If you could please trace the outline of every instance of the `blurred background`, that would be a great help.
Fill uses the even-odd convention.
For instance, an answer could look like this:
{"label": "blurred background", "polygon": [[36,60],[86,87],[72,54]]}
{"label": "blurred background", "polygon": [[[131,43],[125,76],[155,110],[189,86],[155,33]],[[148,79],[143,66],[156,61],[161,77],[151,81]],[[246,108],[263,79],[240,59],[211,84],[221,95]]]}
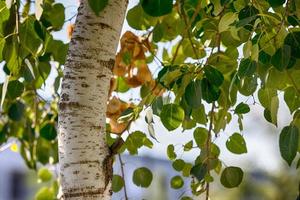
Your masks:
{"label": "blurred background", "polygon": [[[296,170],[294,166],[290,168],[282,159],[278,147],[279,132],[291,119],[289,112],[285,104],[280,104],[278,119],[279,123],[277,128],[267,122],[263,117],[263,108],[256,104],[251,106],[251,112],[244,119],[244,129],[243,134],[247,143],[248,153],[241,155],[235,155],[226,150],[225,143],[228,137],[233,133],[238,131],[238,127],[237,120],[233,118],[231,125],[227,127],[226,131],[220,133],[220,136],[213,141],[221,148],[221,160],[228,166],[232,165],[241,167],[245,172],[243,183],[238,188],[232,189],[227,189],[221,186],[218,175],[214,174],[215,180],[211,187],[211,199],[216,200],[296,200],[298,194],[299,180],[299,176],[300,172]],[[181,175],[172,168],[172,163],[168,160],[166,150],[169,143],[176,144],[176,154],[187,162],[192,162],[199,153],[198,149],[182,153],[182,145],[191,140],[193,136],[193,130],[183,132],[180,130],[169,132],[161,125],[158,118],[154,118],[155,126],[155,131],[158,142],[152,140],[154,144],[153,149],[141,149],[138,156],[131,156],[126,153],[121,156],[124,163],[125,181],[129,199],[136,200],[146,199],[151,200],[175,200],[179,199],[183,196],[191,196],[189,185],[191,179],[186,179],[183,188],[177,190],[170,188],[170,181],[173,176]],[[48,183],[38,183],[36,172],[28,170],[23,160],[19,154],[4,146],[0,147],[0,200],[32,200],[37,190]],[[135,169],[143,166],[152,170],[153,174],[153,181],[150,188],[145,189],[135,186],[132,182],[132,174]],[[68,24],[73,23],[77,8],[77,1],[59,0],[66,6],[66,19],[73,19],[65,23],[63,31],[55,33],[55,38],[68,42],[66,30]],[[45,86],[39,93],[46,99],[51,101],[51,96],[53,89],[53,85],[55,74],[54,70],[49,77]],[[148,134],[147,126],[144,121],[144,115],[131,126],[131,130],[140,130]],[[136,97],[136,91],[130,91],[119,96],[125,100]],[[121,174],[121,167],[117,158],[113,169],[115,174]],[[114,200],[119,200],[124,199],[124,191],[122,190],[112,196]],[[53,173],[57,175],[57,166],[48,166]],[[137,0],[130,0],[129,9],[138,2]],[[125,23],[123,29],[123,33],[131,28]],[[3,82],[4,72],[0,71],[0,82]],[[153,65],[151,70],[155,71],[158,67]],[[138,35],[140,34],[138,31],[130,30]],[[192,199],[202,199],[202,197],[196,197]]]}

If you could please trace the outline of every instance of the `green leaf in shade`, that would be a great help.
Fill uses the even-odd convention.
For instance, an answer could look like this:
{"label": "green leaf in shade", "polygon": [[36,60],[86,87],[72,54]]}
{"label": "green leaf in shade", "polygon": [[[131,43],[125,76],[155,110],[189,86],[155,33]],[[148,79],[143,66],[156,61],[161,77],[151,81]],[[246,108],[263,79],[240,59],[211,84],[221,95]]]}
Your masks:
{"label": "green leaf in shade", "polygon": [[191,172],[190,170],[191,175],[195,176],[198,180],[199,181],[203,180],[203,178],[204,178],[206,174],[208,169],[207,170],[207,165],[205,164],[199,163],[201,164],[198,164],[192,167]]}
{"label": "green leaf in shade", "polygon": [[286,37],[284,41],[284,44],[289,45],[291,48],[291,56],[296,58],[300,58],[300,31],[293,31],[295,32],[290,32]]}
{"label": "green leaf in shade", "polygon": [[40,132],[41,137],[42,137],[48,140],[54,140],[56,138],[57,134],[57,133],[54,123],[49,123],[45,124],[41,129]]}
{"label": "green leaf in shade", "polygon": [[184,182],[181,176],[176,176],[172,177],[172,178],[170,182],[171,187],[174,189],[178,189],[182,188],[182,187],[184,184]]}
{"label": "green leaf in shade", "polygon": [[241,168],[237,167],[229,166],[231,167],[226,167],[223,171],[221,175],[221,179],[220,180],[222,185],[227,188],[231,188],[238,187],[241,183],[243,179],[243,170],[242,172]]}
{"label": "green leaf in shade", "polygon": [[17,80],[13,80],[8,83],[7,90],[7,97],[10,97],[8,98],[14,99],[22,95],[22,94],[24,90],[24,86],[22,82],[21,84],[21,82]]}
{"label": "green leaf in shade", "polygon": [[100,12],[105,8],[108,3],[108,0],[88,0],[89,4],[91,8],[97,16],[98,15],[99,15]]}
{"label": "green leaf in shade", "polygon": [[192,115],[193,121],[194,119],[197,123],[201,124],[206,125],[207,121],[207,114],[206,116],[204,105],[202,104],[199,108],[196,109],[192,109]]}
{"label": "green leaf in shade", "polygon": [[154,27],[153,32],[153,40],[154,42],[158,42],[163,38],[164,34],[164,26],[160,23],[159,23]]}
{"label": "green leaf in shade", "polygon": [[273,8],[281,6],[287,1],[285,0],[267,0],[268,2],[271,6],[271,7],[275,7]]}
{"label": "green leaf in shade", "polygon": [[290,61],[291,55],[291,47],[288,45],[284,45],[279,49],[278,49],[272,57],[271,60],[272,65],[277,69],[277,70],[282,71],[288,67]]}
{"label": "green leaf in shade", "polygon": [[177,159],[172,163],[172,167],[177,171],[182,171],[184,167],[185,163],[185,161],[181,159]]}
{"label": "green leaf in shade", "polygon": [[[240,11],[238,15],[239,21],[236,23],[244,24],[244,28],[246,28],[248,30],[252,30],[255,22],[255,20],[258,16],[259,10],[252,6],[249,5],[240,10]],[[241,22],[242,20],[247,21],[242,23]]]}
{"label": "green leaf in shade", "polygon": [[124,182],[123,177],[122,177],[119,175],[113,175],[112,182],[112,191],[115,192],[119,192],[124,186]]}
{"label": "green leaf in shade", "polygon": [[237,114],[244,114],[249,112],[250,110],[250,109],[249,105],[242,103],[241,103],[237,105],[234,112]]}
{"label": "green leaf in shade", "polygon": [[40,38],[36,33],[34,27],[34,21],[32,18],[28,18],[21,24],[20,28],[20,32],[22,32],[22,34],[20,34],[20,38],[21,44],[22,45],[24,49],[28,50],[32,55],[36,55],[41,49],[40,47],[43,41]]}
{"label": "green leaf in shade", "polygon": [[217,87],[221,86],[224,80],[223,74],[215,68],[209,65],[207,65],[204,69],[205,75],[209,82],[213,85],[217,86]]}
{"label": "green leaf in shade", "polygon": [[9,107],[8,114],[9,118],[15,121],[20,121],[23,117],[25,110],[25,105],[19,101],[18,101],[14,103]]}
{"label": "green leaf in shade", "polygon": [[180,126],[183,121],[184,117],[184,111],[179,105],[175,104],[168,104],[163,106],[160,116],[162,122],[165,127],[170,131],[174,130]]}
{"label": "green leaf in shade", "polygon": [[161,96],[158,97],[153,101],[151,106],[153,111],[153,115],[154,114],[158,116],[160,116],[163,106],[163,100]]}
{"label": "green leaf in shade", "polygon": [[297,127],[293,125],[291,125],[283,128],[280,134],[279,142],[280,152],[283,159],[290,165],[294,159],[297,153],[299,140],[299,131]]}
{"label": "green leaf in shade", "polygon": [[226,146],[229,151],[236,154],[240,154],[247,153],[247,149],[245,141],[243,137],[243,136],[238,133],[234,133],[234,134],[230,136],[226,142]]}
{"label": "green leaf in shade", "polygon": [[199,148],[203,147],[206,143],[208,136],[208,130],[202,127],[197,127],[194,131],[193,136],[198,147],[201,147]]}
{"label": "green leaf in shade", "polygon": [[253,75],[256,70],[257,64],[257,63],[249,58],[245,59],[242,59],[242,61],[240,63],[238,71],[238,75],[242,78],[242,77],[246,77],[246,76],[248,77]]}
{"label": "green leaf in shade", "polygon": [[300,106],[300,97],[299,97],[297,92],[295,88],[293,87],[289,87],[284,90],[284,99],[291,113],[298,109]]}
{"label": "green leaf in shade", "polygon": [[201,82],[201,90],[202,98],[208,103],[212,103],[214,101],[218,100],[219,97],[221,92],[220,93],[220,89],[214,85],[211,84],[208,80],[209,79],[203,78]]}
{"label": "green leaf in shade", "polygon": [[190,82],[187,86],[185,90],[185,94],[184,94],[187,104],[193,108],[198,108],[201,104],[201,82],[200,80],[197,80]]}
{"label": "green leaf in shade", "polygon": [[152,173],[149,169],[145,167],[140,167],[142,168],[138,168],[134,171],[133,176],[133,183],[138,186],[141,187],[145,187],[143,188],[149,187],[152,181],[153,177]]}
{"label": "green leaf in shade", "polygon": [[255,92],[258,85],[257,80],[257,76],[251,76],[249,77],[244,77],[244,78],[240,80],[239,84],[239,88],[238,89],[241,94],[246,96],[250,96],[251,95]]}
{"label": "green leaf in shade", "polygon": [[170,144],[169,146],[168,144],[167,151],[167,155],[170,160],[172,160],[176,159],[177,156],[174,150],[175,150],[174,147],[174,145]]}
{"label": "green leaf in shade", "polygon": [[172,12],[173,5],[173,1],[171,0],[140,0],[142,7],[147,14],[151,16],[157,17],[165,15]]}

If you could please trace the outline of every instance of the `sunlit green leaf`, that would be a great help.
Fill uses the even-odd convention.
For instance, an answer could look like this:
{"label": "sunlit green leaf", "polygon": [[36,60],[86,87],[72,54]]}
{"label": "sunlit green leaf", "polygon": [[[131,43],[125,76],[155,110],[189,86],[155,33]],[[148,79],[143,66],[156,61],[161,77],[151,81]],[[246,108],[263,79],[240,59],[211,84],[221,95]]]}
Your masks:
{"label": "sunlit green leaf", "polygon": [[140,187],[149,187],[152,181],[153,177],[152,173],[149,169],[145,167],[140,167],[142,168],[138,168],[134,171],[133,175],[133,179],[132,179],[134,184]]}
{"label": "sunlit green leaf", "polygon": [[235,167],[229,166],[231,167],[226,167],[223,171],[221,175],[221,179],[220,179],[223,186],[227,188],[231,188],[238,187],[241,183],[243,179],[243,172],[239,167]]}

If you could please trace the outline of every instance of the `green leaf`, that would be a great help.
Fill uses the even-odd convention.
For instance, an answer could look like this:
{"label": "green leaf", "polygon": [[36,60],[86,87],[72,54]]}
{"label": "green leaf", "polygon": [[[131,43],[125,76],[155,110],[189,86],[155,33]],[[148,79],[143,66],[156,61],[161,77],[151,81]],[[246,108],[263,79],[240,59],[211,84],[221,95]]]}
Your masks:
{"label": "green leaf", "polygon": [[193,141],[192,140],[190,141],[184,145],[184,151],[190,151],[193,147]]}
{"label": "green leaf", "polygon": [[229,29],[231,24],[233,24],[238,18],[238,16],[234,13],[230,12],[226,12],[228,13],[224,14],[220,20],[218,27],[220,33],[224,31],[230,30]]}
{"label": "green leaf", "polygon": [[163,106],[160,116],[162,122],[165,127],[170,131],[174,130],[180,126],[184,118],[184,111],[179,105],[175,104],[168,104]]}
{"label": "green leaf", "polygon": [[147,137],[145,134],[139,131],[135,131],[135,132],[130,133],[125,142],[125,146],[131,155],[136,154],[138,154],[138,149],[142,147],[143,146],[145,146],[149,148],[152,148],[153,144]]}
{"label": "green leaf", "polygon": [[218,100],[219,97],[221,92],[220,93],[220,89],[214,85],[211,84],[208,80],[209,79],[203,78],[201,82],[201,88],[202,98],[208,103],[212,103],[214,101]]}
{"label": "green leaf", "polygon": [[193,166],[191,163],[185,163],[184,168],[182,170],[182,175],[185,177],[189,177],[190,176],[190,172]]}
{"label": "green leaf", "polygon": [[239,84],[239,88],[238,89],[240,93],[246,96],[249,96],[253,94],[256,90],[258,84],[257,83],[257,76],[251,76],[249,77],[244,77],[244,78],[240,80]]}
{"label": "green leaf", "polygon": [[40,132],[41,137],[42,137],[48,140],[54,140],[56,138],[57,134],[57,133],[54,123],[49,123],[45,124],[41,129]]}
{"label": "green leaf", "polygon": [[234,114],[244,114],[249,112],[250,110],[250,109],[249,105],[242,103],[241,103],[237,105],[234,112],[236,113]]}
{"label": "green leaf", "polygon": [[176,159],[177,156],[174,150],[175,150],[174,147],[174,145],[170,144],[169,146],[168,144],[167,150],[167,154],[169,159],[172,160]]}
{"label": "green leaf", "polygon": [[151,106],[153,111],[153,115],[154,114],[158,116],[160,116],[162,110],[163,104],[163,100],[161,96],[158,97],[153,101]]}
{"label": "green leaf", "polygon": [[12,98],[10,99],[14,99],[22,95],[23,91],[24,91],[24,87],[23,83],[22,83],[17,80],[13,80],[8,83],[7,90],[7,97]]}
{"label": "green leaf", "polygon": [[5,44],[3,50],[3,57],[6,62],[7,67],[12,74],[13,75],[17,76],[20,72],[21,66],[21,60],[18,53],[18,46],[16,38],[13,38],[12,42],[8,43],[7,41]]}
{"label": "green leaf", "polygon": [[287,0],[267,0],[270,5],[275,8],[276,7],[282,6],[286,1]]}
{"label": "green leaf", "polygon": [[187,86],[185,90],[185,99],[188,105],[192,107],[193,108],[198,108],[201,104],[201,82],[200,80],[197,80],[190,82]]}
{"label": "green leaf", "polygon": [[299,131],[297,127],[293,125],[291,125],[283,128],[280,134],[279,142],[280,152],[283,159],[290,165],[294,159],[297,153],[298,146],[299,140]]}
{"label": "green leaf", "polygon": [[215,68],[209,65],[207,65],[204,69],[205,75],[209,82],[213,85],[217,86],[217,87],[221,86],[224,80],[223,74]]}
{"label": "green leaf", "polygon": [[52,173],[45,167],[43,167],[39,169],[38,174],[38,178],[43,182],[47,182],[51,180],[52,178]]}
{"label": "green leaf", "polygon": [[255,61],[253,61],[249,58],[245,59],[242,59],[242,61],[240,63],[238,71],[238,75],[242,78],[243,77],[248,77],[253,75],[256,70],[257,64]]}
{"label": "green leaf", "polygon": [[206,143],[208,136],[208,130],[204,128],[200,127],[197,127],[194,131],[193,135],[196,143],[198,147],[202,148]]}
{"label": "green leaf", "polygon": [[170,184],[173,189],[179,189],[183,187],[184,183],[184,182],[181,176],[175,176],[171,179]]}
{"label": "green leaf", "polygon": [[196,109],[192,109],[192,115],[193,121],[194,119],[197,123],[201,124],[206,125],[207,121],[207,117],[205,111],[204,105],[202,104],[199,108]]}
{"label": "green leaf", "polygon": [[19,101],[18,101],[14,103],[9,107],[8,114],[9,118],[15,121],[20,121],[23,117],[25,110],[25,105]]}
{"label": "green leaf", "polygon": [[142,4],[139,4],[135,6],[128,11],[126,18],[127,21],[129,26],[137,30],[145,30],[149,28],[156,20],[156,19],[146,14],[143,9],[141,5]]}
{"label": "green leaf", "polygon": [[123,77],[117,77],[116,82],[117,80],[117,87],[116,92],[124,93],[128,91],[130,89]]}
{"label": "green leaf", "polygon": [[98,17],[100,12],[101,11],[107,6],[108,2],[108,0],[88,0],[89,4],[91,8]]}
{"label": "green leaf", "polygon": [[277,70],[282,71],[288,67],[290,61],[291,55],[291,47],[288,45],[283,45],[283,47],[277,50],[273,56],[272,55],[271,62],[272,64]]}
{"label": "green leaf", "polygon": [[124,182],[123,177],[122,177],[118,175],[113,175],[112,182],[112,191],[115,192],[119,192],[124,186]]}
{"label": "green leaf", "polygon": [[207,167],[207,165],[205,164],[199,163],[201,164],[198,164],[192,167],[191,172],[190,170],[191,175],[195,176],[198,180],[198,181],[202,181],[206,174],[208,170]]}
{"label": "green leaf", "polygon": [[247,21],[242,23],[240,22],[238,23],[242,24],[245,24],[244,27],[245,28],[248,30],[252,30],[253,29],[254,21],[258,16],[256,15],[260,12],[253,6],[251,6],[249,5],[245,7],[239,12],[238,16],[239,20],[243,20]]}
{"label": "green leaf", "polygon": [[136,169],[133,174],[133,183],[138,186],[141,187],[145,187],[143,188],[149,187],[152,181],[153,177],[152,173],[149,169],[145,167],[141,167],[141,168]]}
{"label": "green leaf", "polygon": [[37,200],[51,200],[55,199],[55,195],[52,189],[51,188],[43,187],[41,189],[40,188],[36,194],[34,199]]}
{"label": "green leaf", "polygon": [[185,161],[181,159],[177,159],[172,163],[172,167],[177,171],[182,171],[184,167],[185,163]]}
{"label": "green leaf", "polygon": [[[59,3],[55,3],[50,6],[45,6],[43,12],[43,16],[42,14],[41,20],[47,20],[52,25],[50,25],[52,29],[56,30],[60,30],[64,24],[65,22],[65,9],[63,4]],[[106,0],[94,0],[96,1],[100,1],[104,2]]]}
{"label": "green leaf", "polygon": [[240,154],[247,153],[247,149],[245,141],[243,137],[243,136],[238,133],[234,133],[234,134],[230,136],[228,140],[226,141],[226,145],[227,149],[233,153],[238,154]]}
{"label": "green leaf", "polygon": [[285,37],[284,44],[289,45],[291,48],[291,56],[296,58],[300,58],[300,31],[293,31],[295,32],[291,32]]}
{"label": "green leaf", "polygon": [[165,15],[172,12],[173,5],[173,1],[171,0],[140,0],[142,7],[147,14],[151,16],[157,17]]}
{"label": "green leaf", "polygon": [[228,188],[232,188],[237,187],[239,186],[243,179],[243,171],[240,169],[242,168],[236,167],[231,166],[224,169],[221,175],[221,183],[224,187]]}
{"label": "green leaf", "polygon": [[4,60],[3,59],[3,55],[2,57],[4,47],[5,45],[5,39],[0,36],[0,61]]}
{"label": "green leaf", "polygon": [[285,89],[284,94],[284,99],[289,108],[290,112],[292,113],[300,107],[300,97],[297,95],[299,95],[294,87],[289,87]]}

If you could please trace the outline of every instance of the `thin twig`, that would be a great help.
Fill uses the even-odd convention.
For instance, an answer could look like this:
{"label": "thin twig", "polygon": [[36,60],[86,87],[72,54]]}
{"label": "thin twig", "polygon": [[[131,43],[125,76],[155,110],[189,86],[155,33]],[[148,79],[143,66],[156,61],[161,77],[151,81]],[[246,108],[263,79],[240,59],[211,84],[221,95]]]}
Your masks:
{"label": "thin twig", "polygon": [[[210,121],[208,133],[208,137],[206,142],[206,146],[207,156],[208,157],[207,162],[208,174],[210,175],[209,167],[210,161],[209,156],[210,158],[210,154],[211,142],[212,134],[213,122],[214,116],[213,118],[215,106],[215,101],[214,103],[213,101],[211,110],[210,115]],[[209,198],[210,185],[208,181],[206,184],[206,200],[210,199]]]}
{"label": "thin twig", "polygon": [[120,153],[119,155],[118,153],[118,157],[120,165],[122,177],[124,181],[124,190],[125,200],[128,200],[127,190],[126,187],[125,179],[124,166],[123,168],[124,164],[121,158],[121,157]]}

